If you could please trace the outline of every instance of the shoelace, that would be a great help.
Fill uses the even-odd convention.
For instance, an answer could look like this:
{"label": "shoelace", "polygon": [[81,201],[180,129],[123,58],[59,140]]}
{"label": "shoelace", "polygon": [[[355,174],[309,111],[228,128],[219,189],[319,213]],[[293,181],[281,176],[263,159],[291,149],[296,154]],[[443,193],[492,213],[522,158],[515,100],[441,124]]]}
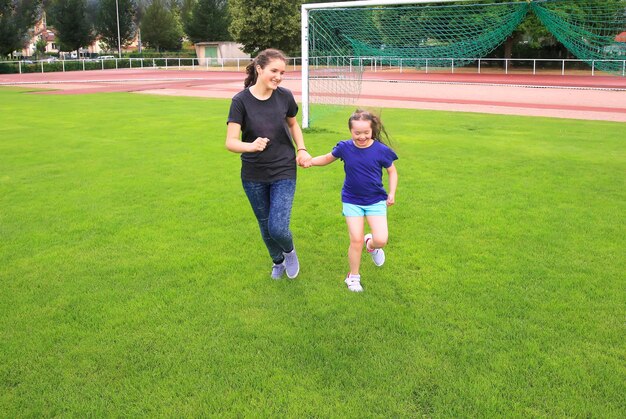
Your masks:
{"label": "shoelace", "polygon": [[360,286],[360,278],[353,278],[349,277],[347,283],[348,281],[348,287],[351,288],[357,286],[361,287]]}

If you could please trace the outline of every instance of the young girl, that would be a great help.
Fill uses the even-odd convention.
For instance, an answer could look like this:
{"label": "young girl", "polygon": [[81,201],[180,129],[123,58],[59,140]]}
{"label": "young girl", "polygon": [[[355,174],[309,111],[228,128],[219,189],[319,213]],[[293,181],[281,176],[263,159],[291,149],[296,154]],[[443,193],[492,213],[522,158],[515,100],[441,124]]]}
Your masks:
{"label": "young girl", "polygon": [[[345,179],[342,191],[343,214],[346,218],[350,239],[350,247],[348,252],[350,271],[345,280],[350,291],[359,292],[363,291],[360,281],[359,269],[363,245],[371,256],[375,266],[381,266],[385,261],[385,254],[383,248],[388,241],[387,207],[394,204],[398,178],[397,171],[393,163],[398,157],[392,149],[381,142],[381,135],[388,137],[379,118],[371,113],[363,110],[357,110],[349,119],[349,127],[352,138],[338,143],[330,153],[312,159],[310,165],[323,166],[340,159],[344,161]],[[389,194],[382,186],[382,168],[387,170],[389,181]],[[372,233],[364,235],[364,218],[368,223]]]}
{"label": "young girl", "polygon": [[228,117],[227,127],[226,146],[229,151],[241,154],[241,175],[243,187],[258,222],[262,238],[273,262],[271,277],[278,280],[285,274],[290,278],[294,278],[298,275],[300,268],[290,229],[290,220],[296,184],[296,163],[310,165],[311,157],[306,150],[302,132],[296,119],[298,107],[290,90],[279,87],[285,73],[286,57],[281,51],[274,49],[265,49],[246,67],[247,77],[244,83],[245,89],[233,97]]}

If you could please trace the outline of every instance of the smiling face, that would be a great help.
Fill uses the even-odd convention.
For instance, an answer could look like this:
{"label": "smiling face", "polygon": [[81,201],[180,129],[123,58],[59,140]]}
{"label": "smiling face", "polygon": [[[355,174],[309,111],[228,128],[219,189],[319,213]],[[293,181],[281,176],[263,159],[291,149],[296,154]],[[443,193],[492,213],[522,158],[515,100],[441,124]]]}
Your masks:
{"label": "smiling face", "polygon": [[260,65],[256,65],[257,75],[257,79],[256,84],[268,90],[276,90],[282,80],[285,71],[286,65],[285,61],[278,59],[271,59],[263,69]]}
{"label": "smiling face", "polygon": [[373,143],[371,121],[365,120],[351,120],[350,123],[350,130],[354,144],[360,148],[364,148],[368,147]]}

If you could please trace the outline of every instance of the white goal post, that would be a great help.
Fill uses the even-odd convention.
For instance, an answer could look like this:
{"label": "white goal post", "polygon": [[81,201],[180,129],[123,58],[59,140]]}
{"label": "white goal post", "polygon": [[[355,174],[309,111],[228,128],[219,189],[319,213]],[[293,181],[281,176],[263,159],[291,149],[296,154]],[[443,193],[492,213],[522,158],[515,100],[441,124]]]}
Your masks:
{"label": "white goal post", "polygon": [[302,128],[309,128],[310,105],[309,95],[309,11],[316,9],[346,8],[353,7],[383,6],[434,3],[439,3],[471,1],[478,2],[483,0],[365,0],[361,1],[351,1],[324,3],[301,4],[301,39],[302,59],[301,66],[302,88]]}

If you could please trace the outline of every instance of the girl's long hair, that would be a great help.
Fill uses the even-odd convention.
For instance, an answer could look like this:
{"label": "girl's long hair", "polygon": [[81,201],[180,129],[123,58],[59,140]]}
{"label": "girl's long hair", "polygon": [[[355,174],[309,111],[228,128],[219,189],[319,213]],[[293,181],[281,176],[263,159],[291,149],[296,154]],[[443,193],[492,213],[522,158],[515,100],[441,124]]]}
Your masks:
{"label": "girl's long hair", "polygon": [[273,49],[269,48],[262,51],[255,57],[251,63],[246,66],[246,70],[247,76],[244,82],[244,87],[246,88],[251,86],[255,84],[258,76],[256,69],[256,66],[259,65],[262,69],[272,60],[278,59],[287,62],[287,58],[283,52],[277,49]]}
{"label": "girl's long hair", "polygon": [[379,141],[388,145],[390,145],[390,139],[388,134],[379,116],[376,115],[366,110],[361,109],[357,109],[349,118],[349,129],[352,130],[352,121],[370,121],[371,125],[372,133],[372,137],[375,141]]}

